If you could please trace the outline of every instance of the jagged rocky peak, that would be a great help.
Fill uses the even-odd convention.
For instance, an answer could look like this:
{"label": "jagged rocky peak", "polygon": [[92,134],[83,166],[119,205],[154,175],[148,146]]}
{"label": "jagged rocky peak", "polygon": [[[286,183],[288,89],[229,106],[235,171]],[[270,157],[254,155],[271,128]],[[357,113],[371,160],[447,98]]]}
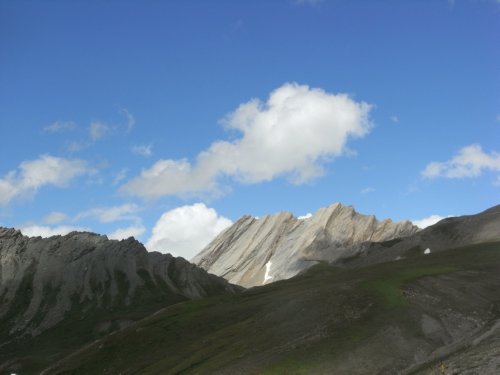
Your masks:
{"label": "jagged rocky peak", "polygon": [[250,216],[244,216],[218,236],[191,261],[210,272],[223,277],[229,281],[246,287],[259,285],[291,277],[321,261],[332,261],[342,254],[345,256],[345,249],[350,246],[369,241],[384,241],[403,236],[407,236],[417,232],[418,228],[408,221],[394,222],[389,219],[379,221],[373,216],[362,215],[356,212],[353,207],[336,203],[330,206],[319,209],[312,217],[299,219],[289,212],[282,212],[257,219]]}

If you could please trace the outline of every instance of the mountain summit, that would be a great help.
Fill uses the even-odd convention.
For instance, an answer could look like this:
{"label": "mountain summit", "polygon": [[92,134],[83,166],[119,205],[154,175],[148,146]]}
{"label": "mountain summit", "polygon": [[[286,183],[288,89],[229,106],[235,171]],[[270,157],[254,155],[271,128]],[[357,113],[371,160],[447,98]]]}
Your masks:
{"label": "mountain summit", "polygon": [[356,212],[353,207],[337,203],[319,210],[309,218],[297,218],[287,211],[259,218],[244,216],[214,239],[208,246],[191,260],[209,272],[223,277],[232,283],[248,287],[266,284],[270,282],[289,278],[321,261],[333,261],[343,254],[343,250],[354,245],[369,241],[379,242],[410,235],[417,232],[418,228],[408,221],[394,222],[389,219],[379,221],[373,216],[362,215]]}

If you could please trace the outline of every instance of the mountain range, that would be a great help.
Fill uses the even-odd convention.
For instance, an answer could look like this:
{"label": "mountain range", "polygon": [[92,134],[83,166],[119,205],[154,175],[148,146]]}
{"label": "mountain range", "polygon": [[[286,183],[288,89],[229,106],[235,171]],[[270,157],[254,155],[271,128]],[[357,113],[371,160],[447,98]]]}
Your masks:
{"label": "mountain range", "polygon": [[409,222],[395,223],[356,213],[352,207],[335,204],[304,220],[283,212],[261,218],[244,217],[222,233],[195,258],[197,264],[249,289],[236,285],[180,258],[149,252],[136,240],[115,241],[90,233],[76,233],[44,239],[26,237],[12,229],[0,229],[0,372],[26,374],[362,374],[498,374],[500,368],[500,205],[478,214],[446,219],[421,231]]}

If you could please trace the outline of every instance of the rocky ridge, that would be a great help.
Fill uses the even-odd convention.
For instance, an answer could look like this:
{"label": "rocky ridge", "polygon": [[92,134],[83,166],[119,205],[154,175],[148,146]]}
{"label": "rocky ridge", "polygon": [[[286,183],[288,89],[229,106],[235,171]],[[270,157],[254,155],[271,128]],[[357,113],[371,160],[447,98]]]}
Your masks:
{"label": "rocky ridge", "polygon": [[[235,291],[235,287],[183,259],[155,252],[149,254],[142,244],[132,238],[121,241],[109,240],[104,236],[88,233],[73,232],[65,236],[55,236],[45,239],[38,237],[25,237],[19,230],[0,228],[0,347],[15,337],[36,336],[62,322],[67,314],[75,312],[81,320],[96,310],[109,312],[118,307],[135,308],[133,303],[140,303],[141,308],[145,310],[178,301]],[[97,319],[94,329],[98,331],[111,324]]]}
{"label": "rocky ridge", "polygon": [[353,268],[362,267],[368,265],[424,255],[462,246],[490,242],[500,241],[500,204],[477,214],[446,218],[412,235],[404,238],[398,238],[389,241],[375,242],[366,242],[344,249],[341,256],[334,263]]}
{"label": "rocky ridge", "polygon": [[344,249],[367,241],[378,242],[409,235],[417,232],[418,228],[408,221],[394,222],[389,219],[379,221],[373,216],[362,215],[356,212],[353,207],[336,203],[328,207],[319,209],[312,217],[300,219],[287,212],[282,212],[257,219],[250,216],[244,216],[214,239],[208,246],[191,260],[209,272],[220,276],[232,283],[248,287],[266,284],[270,282],[289,278],[322,261],[333,261],[343,254]]}

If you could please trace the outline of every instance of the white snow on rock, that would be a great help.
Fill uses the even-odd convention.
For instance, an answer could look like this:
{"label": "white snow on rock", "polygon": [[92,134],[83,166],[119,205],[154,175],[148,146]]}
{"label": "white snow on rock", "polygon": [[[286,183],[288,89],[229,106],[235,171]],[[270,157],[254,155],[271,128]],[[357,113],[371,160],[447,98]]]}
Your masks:
{"label": "white snow on rock", "polygon": [[271,265],[272,267],[272,262],[270,261],[269,260],[266,264],[266,269],[264,279],[262,284],[264,285],[267,281],[272,280],[273,276],[270,275]]}

